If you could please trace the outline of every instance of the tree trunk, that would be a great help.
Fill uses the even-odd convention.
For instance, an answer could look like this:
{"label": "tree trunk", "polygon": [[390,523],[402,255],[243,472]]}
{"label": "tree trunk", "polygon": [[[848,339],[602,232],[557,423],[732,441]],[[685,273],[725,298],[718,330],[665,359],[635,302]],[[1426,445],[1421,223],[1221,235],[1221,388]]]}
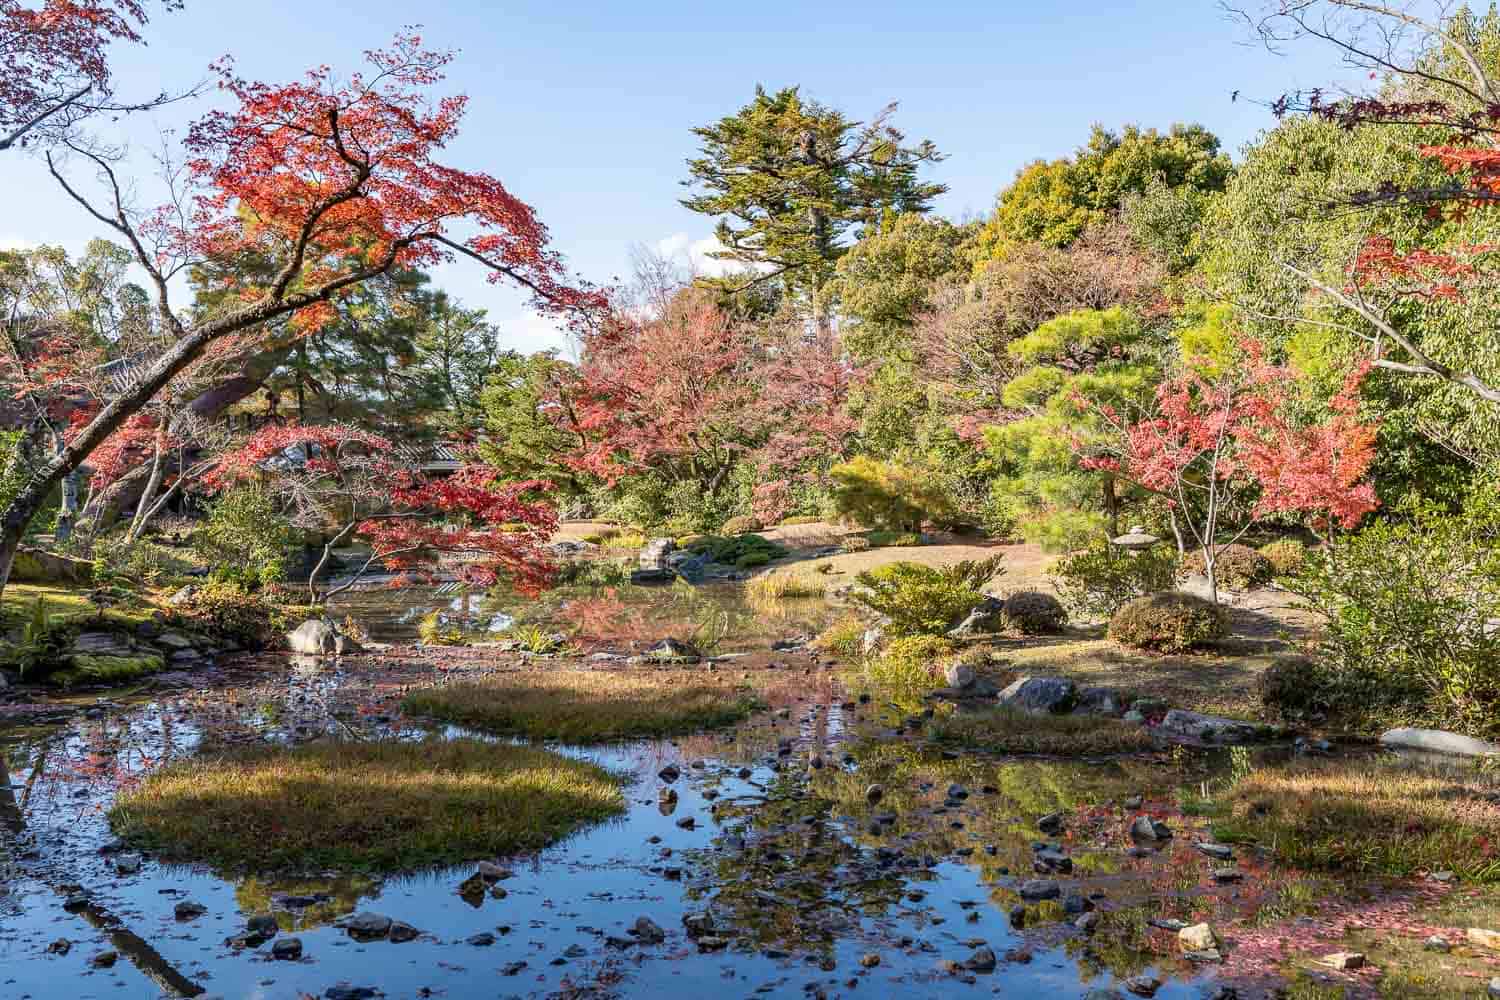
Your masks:
{"label": "tree trunk", "polygon": [[1119,501],[1116,489],[1115,477],[1110,473],[1105,473],[1103,480],[1103,499],[1108,521],[1109,531],[1111,539],[1119,537],[1120,533],[1119,520]]}
{"label": "tree trunk", "polygon": [[132,543],[136,540],[150,516],[149,511],[159,489],[162,477],[164,461],[165,429],[164,425],[159,425],[155,437],[153,459],[147,484],[137,502],[136,512],[126,536],[127,543]]}

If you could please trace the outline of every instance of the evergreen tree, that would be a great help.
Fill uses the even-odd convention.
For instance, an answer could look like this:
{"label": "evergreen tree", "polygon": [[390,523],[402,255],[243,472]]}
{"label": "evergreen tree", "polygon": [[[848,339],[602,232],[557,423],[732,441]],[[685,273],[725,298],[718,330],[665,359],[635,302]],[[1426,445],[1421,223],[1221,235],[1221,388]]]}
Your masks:
{"label": "evergreen tree", "polygon": [[906,146],[904,135],[888,123],[896,107],[888,106],[867,123],[852,122],[838,111],[803,98],[795,86],[770,94],[758,86],[754,100],[735,114],[693,130],[702,142],[702,156],[688,160],[690,177],[684,184],[700,190],[681,202],[689,209],[719,218],[715,234],[724,248],[715,257],[738,261],[762,271],[749,281],[780,280],[809,302],[817,326],[826,326],[826,310],[820,294],[847,246],[845,238],[852,227],[854,239],[880,228],[888,213],[928,211],[932,199],[945,191],[947,186],[918,179],[920,165],[942,159],[930,140]]}

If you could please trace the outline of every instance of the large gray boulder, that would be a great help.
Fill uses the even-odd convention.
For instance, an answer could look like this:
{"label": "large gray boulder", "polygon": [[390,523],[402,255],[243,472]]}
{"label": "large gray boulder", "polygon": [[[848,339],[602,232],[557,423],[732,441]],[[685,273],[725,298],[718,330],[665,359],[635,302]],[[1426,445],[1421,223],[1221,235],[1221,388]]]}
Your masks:
{"label": "large gray boulder", "polygon": [[1491,755],[1500,755],[1500,744],[1493,743],[1446,731],[1403,727],[1387,731],[1379,738],[1383,745],[1404,749],[1412,749],[1459,756],[1476,757]]}
{"label": "large gray boulder", "polygon": [[294,654],[318,656],[337,654],[339,636],[334,627],[326,621],[317,619],[310,619],[305,621],[286,636],[289,647]]}
{"label": "large gray boulder", "polygon": [[1254,742],[1268,738],[1272,733],[1268,727],[1233,719],[1203,714],[1180,709],[1173,709],[1168,711],[1157,728],[1158,734],[1168,738],[1191,742],[1223,744],[1238,744]]}
{"label": "large gray boulder", "polygon": [[959,623],[949,630],[947,634],[950,638],[960,639],[999,632],[1001,625],[1001,615],[1004,605],[1004,601],[992,596],[986,596],[982,602],[974,607]]}
{"label": "large gray boulder", "polygon": [[1028,677],[1020,678],[1000,692],[998,699],[1000,704],[1033,713],[1040,714],[1050,713],[1059,714],[1071,711],[1078,701],[1078,692],[1076,686],[1071,680],[1055,677]]}

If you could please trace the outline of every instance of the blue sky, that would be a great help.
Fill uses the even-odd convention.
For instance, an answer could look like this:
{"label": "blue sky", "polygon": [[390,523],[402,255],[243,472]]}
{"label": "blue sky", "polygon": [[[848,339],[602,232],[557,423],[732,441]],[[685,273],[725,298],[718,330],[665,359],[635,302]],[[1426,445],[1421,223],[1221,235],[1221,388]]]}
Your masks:
{"label": "blue sky", "polygon": [[[1253,99],[1336,80],[1340,69],[1331,52],[1307,45],[1280,57],[1251,44],[1212,0],[1112,0],[1054,5],[1006,0],[931,0],[926,4],[757,1],[752,3],[453,2],[449,3],[189,0],[186,11],[158,17],[148,29],[149,48],[116,50],[118,90],[123,96],[182,86],[201,78],[207,62],[228,52],[246,77],[279,81],[320,63],[353,69],[363,50],[384,44],[403,25],[419,21],[428,43],[460,51],[446,85],[471,97],[463,136],[448,154],[455,165],[489,171],[536,208],[574,269],[598,283],[626,273],[630,244],[701,250],[713,223],[679,206],[685,158],[696,152],[690,128],[733,112],[752,96],[754,86],[802,85],[804,93],[860,119],[897,100],[896,124],[914,138],[930,138],[949,156],[930,173],[950,187],[938,210],[953,218],[982,215],[1022,164],[1069,153],[1086,139],[1091,123],[1166,127],[1175,121],[1198,121],[1215,131],[1232,153],[1274,121]],[[99,231],[57,190],[37,160],[6,153],[0,157],[0,246],[48,242],[77,248]],[[510,346],[529,351],[560,343],[556,334],[524,310],[520,296],[488,285],[472,267],[453,264],[438,275],[439,283],[470,305],[488,307]],[[143,204],[157,201],[148,160],[160,130],[178,128],[204,106],[172,109],[129,124]]]}

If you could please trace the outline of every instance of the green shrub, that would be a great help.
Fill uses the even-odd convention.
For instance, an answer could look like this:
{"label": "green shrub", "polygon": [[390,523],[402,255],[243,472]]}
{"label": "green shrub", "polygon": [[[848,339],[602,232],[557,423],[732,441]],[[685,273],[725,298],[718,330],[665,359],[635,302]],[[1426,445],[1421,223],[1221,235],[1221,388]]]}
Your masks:
{"label": "green shrub", "polygon": [[737,516],[729,519],[722,525],[721,534],[726,535],[739,535],[759,531],[763,526],[758,519],[750,516]]}
{"label": "green shrub", "polygon": [[124,534],[97,540],[94,545],[95,573],[98,580],[123,580],[150,586],[156,585],[168,579],[181,576],[194,567],[171,549],[140,537],[133,542],[127,542]]}
{"label": "green shrub", "polygon": [[1500,633],[1491,624],[1500,617],[1500,496],[1494,487],[1477,488],[1457,515],[1414,501],[1399,506],[1395,517],[1375,522],[1357,534],[1336,536],[1326,546],[1309,554],[1303,573],[1284,582],[1325,620],[1319,657],[1327,673],[1326,695],[1332,709],[1369,720],[1385,715],[1435,727],[1455,728],[1477,737],[1500,737]]}
{"label": "green shrub", "polygon": [[1026,635],[1060,634],[1067,620],[1067,611],[1053,595],[1038,591],[1019,591],[1006,596],[1001,612],[1001,622],[1005,630],[1019,632]]}
{"label": "green shrub", "polygon": [[1179,592],[1164,592],[1133,599],[1118,610],[1110,621],[1108,632],[1110,638],[1126,646],[1168,653],[1180,653],[1218,640],[1227,633],[1227,619],[1221,607],[1199,597]]}
{"label": "green shrub", "polygon": [[1280,577],[1297,575],[1302,569],[1307,559],[1307,549],[1298,539],[1284,538],[1262,546],[1257,550],[1270,565],[1274,576]]}
{"label": "green shrub", "polygon": [[[764,565],[785,555],[787,551],[784,547],[757,534],[742,534],[731,537],[719,536],[703,536],[695,541],[687,550],[696,554],[705,554],[714,562],[731,565],[737,565],[743,568]],[[741,564],[748,557],[753,557],[748,564]]]}
{"label": "green shrub", "polygon": [[187,601],[175,609],[175,615],[183,624],[219,636],[230,638],[248,647],[258,648],[266,644],[287,628],[288,622],[282,612],[258,594],[248,592],[235,584],[223,581],[209,581],[196,588]]}
{"label": "green shrub", "polygon": [[280,514],[275,499],[266,487],[255,483],[246,483],[224,491],[211,503],[207,520],[193,535],[192,544],[196,553],[209,564],[216,578],[238,583],[249,589],[280,582],[285,579],[287,551],[293,542],[290,526]]}
{"label": "green shrub", "polygon": [[841,544],[841,550],[847,553],[852,553],[868,551],[872,548],[870,540],[862,536],[855,535],[844,538]]}
{"label": "green shrub", "polygon": [[863,651],[863,637],[869,626],[865,620],[858,616],[850,614],[838,619],[817,636],[813,643],[814,648],[829,650],[843,657],[852,659],[861,655]]}
{"label": "green shrub", "polygon": [[860,585],[850,596],[890,620],[889,633],[894,636],[941,635],[984,599],[979,589],[1000,572],[1001,556],[990,559],[964,562],[939,568],[907,562],[897,562],[859,573],[857,580]]}
{"label": "green shrub", "polygon": [[782,519],[778,522],[778,526],[792,526],[819,523],[821,519],[816,516],[793,516]]}
{"label": "green shrub", "polygon": [[1106,542],[1096,541],[1090,548],[1059,559],[1052,565],[1049,575],[1065,605],[1077,613],[1101,617],[1111,616],[1124,604],[1135,598],[1170,589],[1176,580],[1176,553],[1163,546],[1131,555]]}
{"label": "green shrub", "polygon": [[946,658],[955,650],[953,642],[941,636],[927,635],[907,635],[891,639],[878,655],[866,660],[864,666],[864,677],[872,685],[879,689],[884,697],[912,701],[944,683],[942,669]]}
{"label": "green shrub", "polygon": [[875,547],[911,547],[923,545],[921,535],[913,532],[885,531],[870,531],[865,536],[870,546]]}
{"label": "green shrub", "polygon": [[834,482],[833,501],[839,515],[863,527],[897,531],[920,531],[923,521],[952,521],[954,513],[937,477],[929,469],[882,461],[866,456],[858,456],[848,462],[833,466],[829,473]]}
{"label": "green shrub", "polygon": [[1273,713],[1290,718],[1317,712],[1326,712],[1332,705],[1329,673],[1320,663],[1308,657],[1293,656],[1279,659],[1270,664],[1256,680],[1256,691],[1263,705]]}
{"label": "green shrub", "polygon": [[[1249,590],[1270,580],[1273,574],[1272,565],[1268,559],[1253,548],[1237,543],[1217,547],[1215,554],[1215,571],[1217,586],[1238,591]],[[1183,577],[1194,575],[1206,575],[1206,560],[1200,548],[1188,553],[1183,560],[1178,574]]]}

